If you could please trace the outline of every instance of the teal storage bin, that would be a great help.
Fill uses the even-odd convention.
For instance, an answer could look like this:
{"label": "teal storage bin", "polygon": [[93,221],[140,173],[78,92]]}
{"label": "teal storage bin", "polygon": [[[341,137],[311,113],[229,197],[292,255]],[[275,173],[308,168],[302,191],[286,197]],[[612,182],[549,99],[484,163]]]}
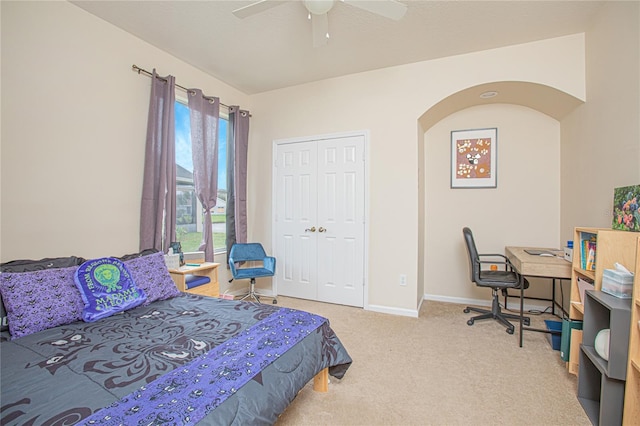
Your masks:
{"label": "teal storage bin", "polygon": [[561,347],[561,342],[562,322],[558,321],[548,320],[544,320],[547,328],[547,330],[560,332],[558,333],[547,333],[547,337],[551,345],[553,350],[560,351]]}

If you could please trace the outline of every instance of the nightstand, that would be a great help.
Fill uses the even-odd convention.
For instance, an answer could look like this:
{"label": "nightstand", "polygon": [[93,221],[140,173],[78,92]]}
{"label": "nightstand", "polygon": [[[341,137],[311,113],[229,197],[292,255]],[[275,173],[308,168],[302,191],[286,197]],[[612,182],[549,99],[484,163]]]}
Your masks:
{"label": "nightstand", "polygon": [[[179,291],[208,296],[219,297],[219,290],[218,271],[219,263],[203,263],[198,266],[183,266],[177,269],[170,269],[168,270]],[[186,288],[186,275],[192,275],[205,276],[209,278],[211,282],[189,289]]]}

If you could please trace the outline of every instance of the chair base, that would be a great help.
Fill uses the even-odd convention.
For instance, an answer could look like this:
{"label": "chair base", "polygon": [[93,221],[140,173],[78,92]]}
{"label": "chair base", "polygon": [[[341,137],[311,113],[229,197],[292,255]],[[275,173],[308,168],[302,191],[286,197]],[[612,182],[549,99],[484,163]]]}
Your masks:
{"label": "chair base", "polygon": [[245,300],[252,301],[252,300],[258,303],[262,303],[259,299],[263,297],[272,299],[272,304],[277,304],[277,300],[276,296],[264,295],[259,293],[255,291],[255,279],[251,279],[250,288],[249,292],[241,296],[239,300],[243,301]]}
{"label": "chair base", "polygon": [[[467,307],[462,311],[467,314],[471,311],[482,314],[470,318],[467,322],[468,326],[472,326],[476,320],[494,319],[505,325],[507,334],[513,334],[515,330],[514,326],[508,319],[516,320],[520,321],[520,315],[505,313],[502,310],[499,303],[497,290],[493,290],[492,310],[474,307]],[[530,325],[530,317],[523,317],[523,321],[526,326]]]}

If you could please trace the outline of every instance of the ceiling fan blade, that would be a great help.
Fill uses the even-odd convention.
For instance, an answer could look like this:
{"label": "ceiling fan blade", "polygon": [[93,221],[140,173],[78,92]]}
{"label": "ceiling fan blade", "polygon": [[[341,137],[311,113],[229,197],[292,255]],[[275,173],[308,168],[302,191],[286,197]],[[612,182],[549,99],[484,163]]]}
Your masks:
{"label": "ceiling fan blade", "polygon": [[327,12],[323,14],[311,14],[312,27],[313,43],[313,47],[319,47],[327,44],[328,38],[328,17]]}
{"label": "ceiling fan blade", "polygon": [[243,7],[237,9],[232,12],[236,17],[241,18],[245,18],[265,11],[272,8],[281,5],[287,1],[269,0],[260,0]]}
{"label": "ceiling fan blade", "polygon": [[394,0],[380,0],[376,1],[356,0],[342,0],[343,2],[360,9],[362,9],[387,18],[395,20],[400,20],[405,14],[407,10],[407,6],[404,4]]}

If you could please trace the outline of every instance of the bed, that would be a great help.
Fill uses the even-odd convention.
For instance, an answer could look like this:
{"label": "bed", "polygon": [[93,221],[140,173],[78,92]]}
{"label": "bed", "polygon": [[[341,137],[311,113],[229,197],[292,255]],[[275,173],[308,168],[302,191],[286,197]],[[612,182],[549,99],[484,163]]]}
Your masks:
{"label": "bed", "polygon": [[[159,256],[151,255],[125,261],[132,275],[152,300],[92,322],[56,318],[51,312],[56,306],[75,319],[84,303],[63,298],[70,292],[68,277],[78,266],[27,273],[1,273],[0,288],[12,335],[4,331],[0,344],[1,362],[1,397],[0,418],[3,425],[81,424],[85,425],[178,424],[273,424],[302,388],[315,377],[325,380],[325,373],[341,379],[351,364],[351,358],[325,318],[307,312],[270,305],[219,299],[177,292]],[[31,313],[21,313],[35,306],[40,309],[39,316],[49,318],[49,322],[21,325]],[[15,297],[16,288],[27,288],[28,296]],[[153,267],[148,266],[152,259],[157,264]],[[51,327],[45,327],[57,322],[64,322]]]}

